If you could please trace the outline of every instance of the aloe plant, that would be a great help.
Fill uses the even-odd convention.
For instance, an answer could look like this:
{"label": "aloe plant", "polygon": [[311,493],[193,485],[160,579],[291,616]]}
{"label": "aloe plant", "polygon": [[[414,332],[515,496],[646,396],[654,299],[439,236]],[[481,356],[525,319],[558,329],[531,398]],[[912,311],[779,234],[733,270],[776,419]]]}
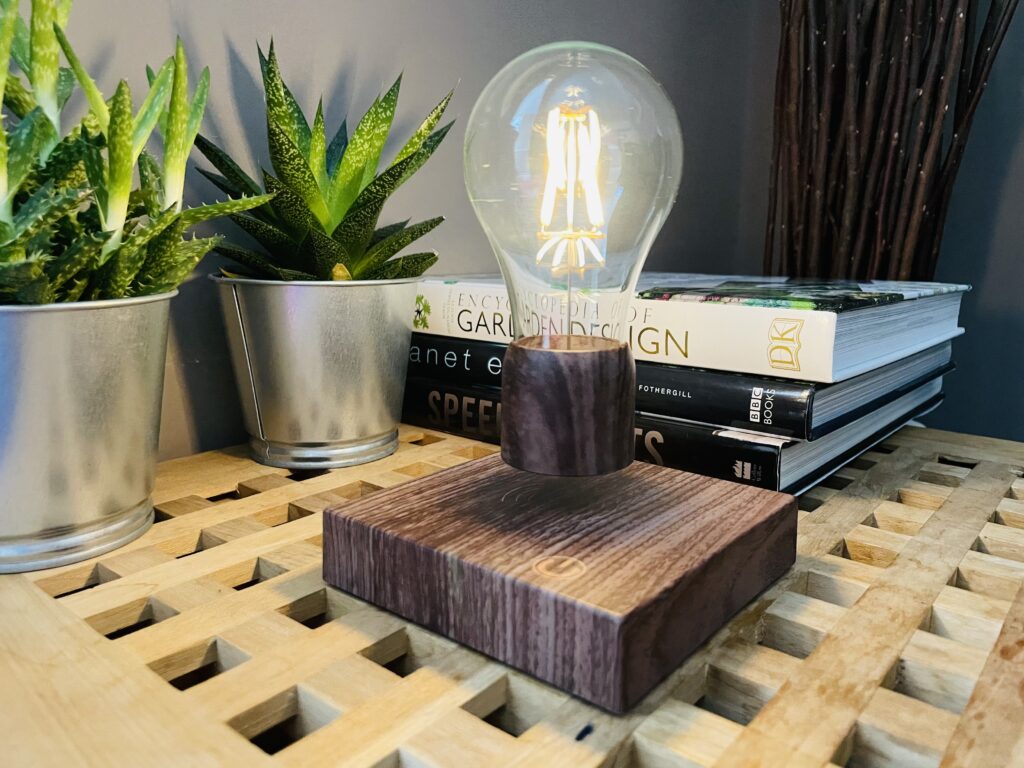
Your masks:
{"label": "aloe plant", "polygon": [[261,251],[222,242],[215,250],[239,263],[256,277],[287,280],[325,280],[380,279],[419,276],[438,259],[434,251],[398,256],[399,252],[443,222],[443,216],[410,225],[408,220],[378,228],[381,211],[388,197],[429,159],[449,131],[452,123],[437,127],[453,94],[449,92],[425,119],[387,167],[378,174],[381,154],[391,129],[402,77],[368,109],[349,138],[345,120],[328,142],[321,98],[311,125],[281,76],[272,41],[266,56],[259,50],[266,105],[267,138],[273,173],[262,170],[262,185],[247,175],[227,153],[200,134],[195,145],[219,173],[200,170],[216,187],[233,196],[273,193],[274,199],[244,214],[234,214],[230,218],[263,247]]}
{"label": "aloe plant", "polygon": [[[105,100],[61,30],[70,9],[69,0],[33,0],[29,24],[18,15],[18,0],[0,0],[0,90],[5,108],[18,121],[10,131],[0,124],[0,303],[36,303],[119,298],[165,292],[177,286],[220,238],[185,238],[187,228],[214,217],[241,212],[269,201],[270,195],[253,196],[182,210],[184,159],[196,135],[205,105],[208,75],[204,70],[193,100],[188,98],[188,65],[180,41],[175,52],[152,77],[149,88],[137,112],[128,83],[122,80],[109,100]],[[89,113],[66,133],[62,133],[63,109],[77,79],[89,103]],[[165,160],[162,168],[144,148],[159,123],[164,123]],[[9,68],[11,60],[25,76],[26,82]],[[69,66],[60,66],[59,55],[62,50]]]}

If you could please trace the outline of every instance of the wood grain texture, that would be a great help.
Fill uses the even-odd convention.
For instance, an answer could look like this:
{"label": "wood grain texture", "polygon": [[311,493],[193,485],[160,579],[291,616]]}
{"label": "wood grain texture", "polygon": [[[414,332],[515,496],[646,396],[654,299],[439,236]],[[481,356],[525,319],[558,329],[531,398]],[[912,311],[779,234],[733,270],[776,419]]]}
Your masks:
{"label": "wood grain texture", "polygon": [[[712,636],[626,716],[613,715],[323,583],[319,517],[324,509],[497,453],[495,447],[440,433],[402,426],[398,453],[372,464],[273,481],[241,451],[200,454],[158,466],[158,485],[168,511],[136,542],[86,562],[0,580],[0,765],[7,766],[130,765],[306,765],[525,768],[674,768],[723,765],[1024,766],[1021,648],[1024,642],[1024,543],[1010,531],[1024,529],[1024,444],[918,428],[905,428],[834,476],[837,480],[800,497],[796,565]],[[876,527],[897,537],[868,537],[863,528]]]}
{"label": "wood grain texture", "polygon": [[324,519],[324,580],[610,710],[621,712],[634,704],[735,613],[788,569],[795,559],[796,507],[792,497],[636,462],[619,473],[588,478],[548,477],[517,470],[492,457],[378,494],[369,501],[327,509]]}
{"label": "wood grain texture", "polygon": [[546,475],[587,476],[614,472],[629,466],[634,457],[635,366],[628,345],[613,340],[592,336],[558,335],[546,337],[535,336],[517,340],[510,344],[504,358],[502,381],[502,458],[515,468]]}

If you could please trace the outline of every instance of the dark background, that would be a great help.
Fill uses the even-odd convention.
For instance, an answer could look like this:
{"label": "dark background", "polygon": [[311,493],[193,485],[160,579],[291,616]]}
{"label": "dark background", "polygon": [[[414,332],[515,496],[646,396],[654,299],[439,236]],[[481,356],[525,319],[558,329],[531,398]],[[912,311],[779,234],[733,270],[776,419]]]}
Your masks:
{"label": "dark background", "polygon": [[[155,64],[172,51],[175,33],[182,36],[196,69],[209,65],[213,78],[204,131],[251,170],[267,164],[256,43],[274,38],[285,79],[311,115],[322,92],[330,131],[348,110],[357,119],[380,90],[404,70],[395,144],[399,144],[447,89],[459,85],[449,113],[461,119],[433,160],[392,200],[384,218],[447,216],[448,220],[424,242],[441,253],[437,273],[496,271],[494,259],[466,200],[461,173],[462,128],[478,92],[504,63],[533,46],[562,39],[588,39],[618,47],[644,62],[664,85],[677,108],[684,130],[685,166],[679,200],[648,260],[648,268],[671,271],[756,273],[760,272],[771,136],[771,113],[778,31],[778,6],[767,0],[643,0],[627,3],[610,0],[443,0],[419,1],[259,0],[106,0],[101,6],[80,1],[71,15],[70,37],[106,93],[124,76],[139,90],[144,85],[143,61]],[[959,370],[947,379],[948,402],[926,421],[931,426],[1024,440],[1024,286],[1021,279],[1024,230],[1024,20],[1014,19],[980,107],[952,201],[938,279],[974,284],[961,316],[968,333],[954,345]],[[202,276],[219,265],[211,257],[182,289],[173,306],[173,327],[164,400],[161,452],[164,458],[244,441],[244,436],[213,286]],[[194,173],[186,190],[191,202],[216,199],[215,191]]]}

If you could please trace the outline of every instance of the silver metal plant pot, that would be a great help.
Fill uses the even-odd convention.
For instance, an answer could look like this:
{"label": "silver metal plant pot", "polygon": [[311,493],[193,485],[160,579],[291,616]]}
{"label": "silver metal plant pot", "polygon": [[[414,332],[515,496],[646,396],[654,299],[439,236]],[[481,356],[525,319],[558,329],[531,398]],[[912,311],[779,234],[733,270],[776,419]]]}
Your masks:
{"label": "silver metal plant pot", "polygon": [[143,533],[153,521],[152,493],[155,475],[168,325],[169,300],[176,292],[130,299],[32,306],[0,306],[0,574],[68,564],[114,549]]}
{"label": "silver metal plant pot", "polygon": [[218,285],[252,455],[258,462],[277,467],[304,469],[333,468],[363,463],[387,456],[396,450],[412,326],[417,279],[370,281],[290,282],[211,277]]}

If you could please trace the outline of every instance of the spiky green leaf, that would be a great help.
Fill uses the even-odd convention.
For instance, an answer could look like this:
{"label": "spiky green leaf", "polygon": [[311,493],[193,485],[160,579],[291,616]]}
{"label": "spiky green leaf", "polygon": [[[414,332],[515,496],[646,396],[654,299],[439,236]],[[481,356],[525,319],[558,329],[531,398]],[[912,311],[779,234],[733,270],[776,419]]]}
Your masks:
{"label": "spiky green leaf", "polygon": [[202,71],[194,93],[186,127],[186,143],[190,148],[194,143],[200,129],[208,100],[210,81],[210,71],[207,66]]}
{"label": "spiky green leaf", "polygon": [[54,31],[57,15],[56,3],[52,0],[34,0],[29,24],[30,44],[30,67],[27,72],[36,100],[53,127],[55,136],[59,131],[60,125],[57,87],[59,68],[59,55],[60,49]]}
{"label": "spiky green leaf", "polygon": [[308,157],[309,157],[309,166],[313,172],[314,176],[321,191],[321,195],[327,194],[329,187],[329,181],[326,166],[326,132],[323,113],[322,98],[318,104],[311,135]]}
{"label": "spiky green leaf", "polygon": [[271,224],[248,215],[235,214],[229,217],[231,220],[276,257],[283,255],[289,256],[295,253],[298,244],[286,233]]}
{"label": "spiky green leaf", "polygon": [[436,131],[427,138],[419,150],[414,154],[408,157],[405,161],[413,161],[407,165],[399,181],[399,186],[406,181],[417,171],[423,166],[441,144],[449,132],[454,123],[450,122]]}
{"label": "spiky green leaf", "polygon": [[132,184],[135,159],[133,151],[133,107],[130,89],[126,81],[121,80],[111,101],[110,118],[107,135],[107,192],[106,208],[102,213],[103,228],[113,235],[107,247],[107,255],[120,243],[120,230],[124,226]]}
{"label": "spiky green leaf", "polygon": [[435,128],[446,110],[454,94],[452,89],[427,116],[410,139],[406,143],[396,157],[392,164],[399,162],[419,150]]}
{"label": "spiky green leaf", "polygon": [[[102,233],[86,233],[74,240],[63,253],[45,266],[53,290],[58,290],[76,275],[84,270],[90,270],[97,262],[101,250],[106,240]],[[88,282],[87,278],[81,282]]]}
{"label": "spiky green leaf", "polygon": [[268,194],[256,196],[232,199],[186,209],[181,212],[180,216],[182,222],[186,228],[216,218],[241,213],[268,203],[273,199],[273,195]]}
{"label": "spiky green leaf", "polygon": [[55,25],[53,31],[58,42],[80,86],[85,94],[91,110],[99,122],[102,130],[106,133],[109,121],[109,109],[95,82],[88,73],[77,56],[61,28]]}
{"label": "spiky green leaf", "polygon": [[394,259],[378,267],[374,272],[364,275],[362,279],[371,279],[375,280],[388,279],[397,279],[419,277],[437,261],[437,254],[432,252],[412,254]]}
{"label": "spiky green leaf", "polygon": [[195,138],[195,146],[212,165],[232,184],[242,193],[250,195],[258,195],[263,191],[257,182],[245,173],[231,158],[227,153],[200,134]]}
{"label": "spiky green leaf", "polygon": [[170,252],[148,257],[131,291],[133,296],[150,295],[170,291],[176,288],[196,266],[202,258],[223,240],[220,236],[205,238],[197,238],[190,240],[178,240]]}
{"label": "spiky green leaf", "polygon": [[355,255],[363,253],[374,233],[381,211],[386,200],[399,185],[408,167],[417,162],[420,152],[383,172],[361,192],[340,224],[333,232],[332,237],[343,245],[348,253]]}
{"label": "spiky green leaf", "polygon": [[268,120],[268,142],[272,164],[276,174],[291,190],[305,201],[310,210],[326,229],[329,215],[318,185],[312,171],[298,148],[284,130],[277,124]]}
{"label": "spiky green leaf", "polygon": [[326,167],[328,175],[332,178],[334,177],[338,164],[345,152],[348,144],[347,121],[343,120],[337,131],[331,140],[326,151]]}
{"label": "spiky green leaf", "polygon": [[148,93],[134,121],[133,134],[133,152],[136,156],[141,152],[149,138],[166,106],[171,90],[174,71],[174,62],[173,58],[168,58],[153,79]]}
{"label": "spiky green leaf", "polygon": [[267,190],[275,195],[271,205],[282,229],[298,241],[302,239],[310,227],[320,227],[319,223],[313,215],[305,201],[279,180],[268,172],[264,171],[264,182]]}
{"label": "spiky green leaf", "polygon": [[36,107],[25,116],[9,133],[7,139],[8,156],[7,161],[7,181],[9,194],[17,190],[29,173],[35,169],[43,148],[49,144],[56,136],[53,126],[40,108]]}
{"label": "spiky green leaf", "polygon": [[307,281],[316,280],[316,276],[303,271],[278,267],[259,253],[226,243],[222,243],[215,247],[216,252],[256,272],[258,276],[270,279],[285,280],[303,280]]}
{"label": "spiky green leaf", "polygon": [[162,178],[158,161],[148,151],[141,151],[138,160],[138,169],[143,203],[147,214],[151,217],[156,217],[160,212],[160,207],[164,196]]}
{"label": "spiky green leaf", "polygon": [[394,234],[404,229],[408,224],[411,219],[409,219],[389,225],[384,226],[376,229],[373,234],[368,245],[371,247]]}
{"label": "spiky green leaf", "polygon": [[284,132],[298,149],[304,159],[308,158],[310,149],[311,131],[304,115],[293,95],[284,82],[277,63],[273,40],[271,41],[267,57],[258,46],[265,93],[268,123],[274,123]]}
{"label": "spiky green leaf", "polygon": [[168,210],[135,229],[125,237],[121,245],[110,259],[103,288],[103,298],[120,298],[128,295],[129,288],[147,258],[147,246],[167,231],[171,233],[168,239],[172,241],[181,239],[185,227],[176,211]]}
{"label": "spiky green leaf", "polygon": [[331,214],[330,223],[324,228],[331,232],[337,226],[362,190],[374,177],[381,152],[387,139],[393,119],[401,81],[400,76],[386,94],[376,100],[360,121],[345,151],[332,182],[328,201]]}
{"label": "spiky green leaf", "polygon": [[79,206],[89,192],[88,188],[74,188],[56,189],[53,183],[49,181],[40,187],[20,205],[14,216],[13,222],[15,237],[24,241],[68,215]]}
{"label": "spiky green leaf", "polygon": [[333,267],[339,263],[347,266],[348,254],[343,246],[319,230],[311,227],[302,243],[301,250],[306,251],[311,255],[313,262],[312,272],[320,279],[327,280],[333,279]]}
{"label": "spiky green leaf", "polygon": [[419,223],[396,232],[368,249],[364,255],[355,262],[353,272],[358,277],[364,273],[372,272],[413,242],[431,231],[444,221],[444,217],[437,217]]}
{"label": "spiky green leaf", "polygon": [[3,105],[9,109],[13,115],[21,119],[38,106],[33,96],[17,76],[12,73],[7,78],[3,101]]}

